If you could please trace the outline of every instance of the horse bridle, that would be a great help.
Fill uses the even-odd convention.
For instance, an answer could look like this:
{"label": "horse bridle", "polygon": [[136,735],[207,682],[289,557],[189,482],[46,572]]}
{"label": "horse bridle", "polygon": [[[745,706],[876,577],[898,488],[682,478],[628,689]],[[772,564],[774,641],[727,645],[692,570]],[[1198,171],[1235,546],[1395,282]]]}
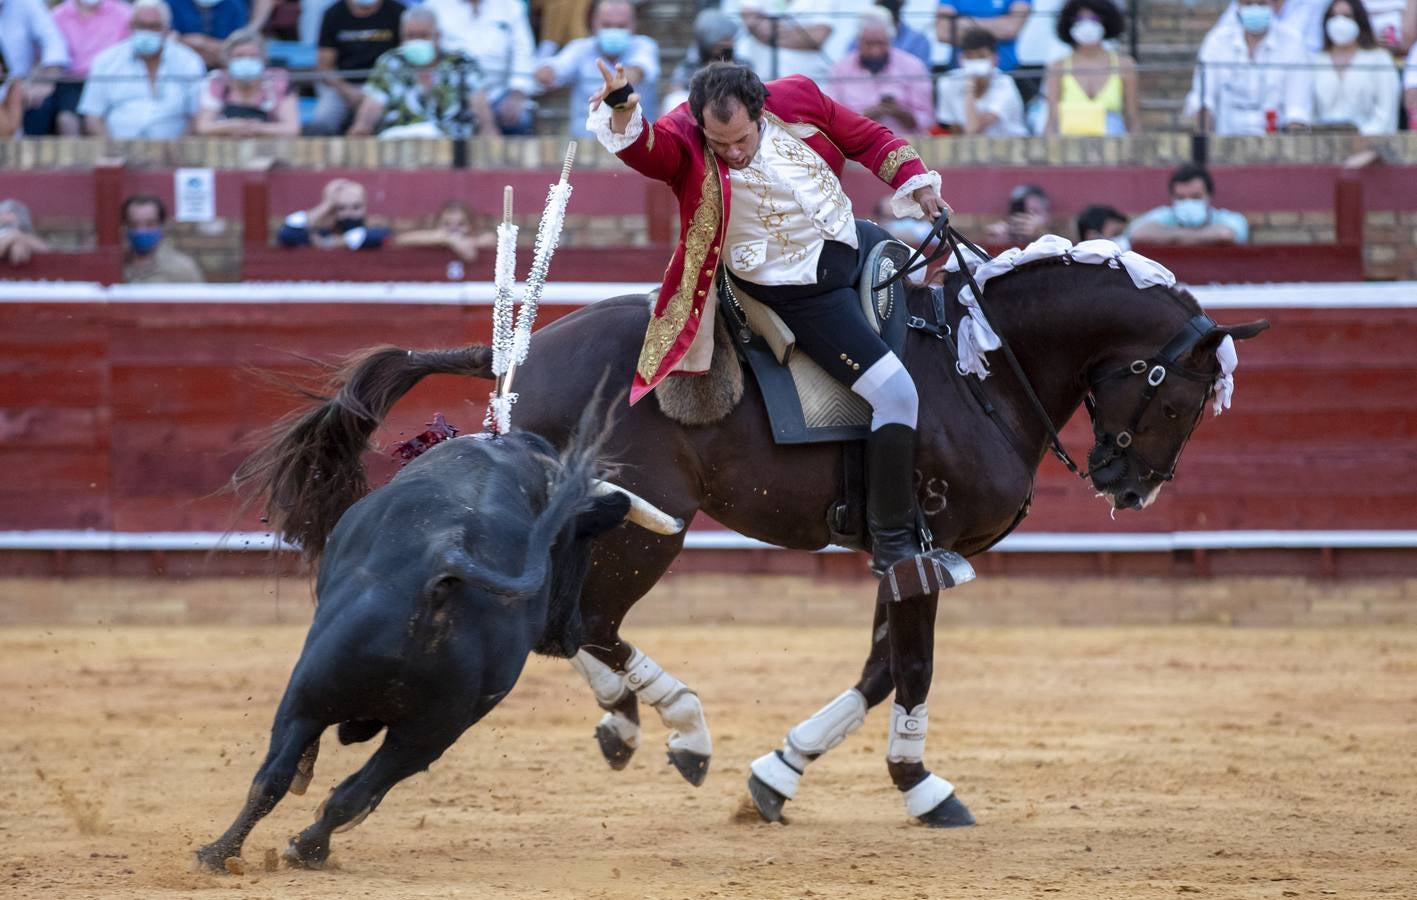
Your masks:
{"label": "horse bridle", "polygon": [[[1174,478],[1175,469],[1209,397],[1209,390],[1194,415],[1191,431],[1164,471],[1142,457],[1133,440],[1148,409],[1169,375],[1213,385],[1217,373],[1191,370],[1177,362],[1220,327],[1206,315],[1200,314],[1192,317],[1155,355],[1088,379],[1088,392],[1083,401],[1093,428],[1095,443],[1088,456],[1088,470],[1083,470],[1065,449],[1058,432],[1006,338],[998,334],[1001,351],[1048,434],[1053,454],[1074,474],[1084,480],[1121,462],[1109,479],[1094,482],[1099,489],[1122,480],[1134,460],[1144,480],[1169,481]],[[880,290],[952,252],[982,310],[985,296],[963,255],[966,248],[984,262],[993,257],[949,225],[948,210],[936,220],[930,232],[901,269],[873,289]],[[1095,395],[1098,385],[1111,380],[1142,376],[1146,382],[1127,426],[1114,437],[1107,433],[1098,416]],[[933,240],[939,240],[939,247],[926,257],[923,249]],[[940,329],[925,329],[944,337]]]}

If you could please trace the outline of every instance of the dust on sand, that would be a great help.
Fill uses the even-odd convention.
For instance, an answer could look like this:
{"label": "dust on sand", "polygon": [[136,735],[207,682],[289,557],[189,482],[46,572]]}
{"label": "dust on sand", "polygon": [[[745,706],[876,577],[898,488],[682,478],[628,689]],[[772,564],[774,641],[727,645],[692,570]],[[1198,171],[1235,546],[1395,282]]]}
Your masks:
{"label": "dust on sand", "polygon": [[613,773],[600,759],[590,733],[600,713],[573,671],[561,661],[533,659],[515,692],[428,772],[402,783],[361,827],[335,838],[332,869],[312,873],[273,867],[273,851],[307,823],[330,788],[361,765],[372,746],[340,747],[328,733],[308,795],[288,798],[255,830],[233,875],[198,873],[191,854],[230,824],[264,751],[270,719],[303,635],[301,627],[0,629],[0,896],[82,898],[754,897],[952,898],[971,897],[1417,897],[1417,631],[1409,629],[1235,630],[1216,628],[940,629],[927,762],[954,783],[981,823],[973,829],[940,833],[909,824],[884,772],[885,708],[874,710],[861,732],[812,767],[783,827],[739,816],[747,762],[777,745],[786,729],[853,681],[866,646],[865,628],[700,627],[632,630],[626,634],[701,694],[716,742],[710,778],[700,790],[688,786],[664,761],[664,729],[649,711],[642,748],[627,770]]}

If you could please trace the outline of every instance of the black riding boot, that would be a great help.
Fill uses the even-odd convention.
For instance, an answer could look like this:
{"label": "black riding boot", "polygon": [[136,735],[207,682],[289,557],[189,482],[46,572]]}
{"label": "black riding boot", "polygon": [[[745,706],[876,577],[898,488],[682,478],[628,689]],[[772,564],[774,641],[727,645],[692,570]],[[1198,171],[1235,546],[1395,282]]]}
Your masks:
{"label": "black riding boot", "polygon": [[871,567],[879,576],[895,563],[918,555],[921,551],[917,538],[916,496],[914,478],[916,431],[902,424],[886,424],[869,435],[867,447],[867,519],[872,538],[873,556]]}

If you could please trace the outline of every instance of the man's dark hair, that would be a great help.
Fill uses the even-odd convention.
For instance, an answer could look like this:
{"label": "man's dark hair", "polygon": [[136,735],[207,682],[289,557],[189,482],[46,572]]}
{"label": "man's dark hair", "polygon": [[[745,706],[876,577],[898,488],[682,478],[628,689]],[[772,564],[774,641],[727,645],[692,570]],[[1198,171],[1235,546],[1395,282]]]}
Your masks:
{"label": "man's dark hair", "polygon": [[138,193],[130,196],[123,201],[120,210],[120,222],[127,224],[129,211],[133,206],[150,205],[156,205],[159,224],[165,224],[167,213],[165,205],[158,196],[148,193]]}
{"label": "man's dark hair", "polygon": [[1214,196],[1214,183],[1211,176],[1204,166],[1196,163],[1185,163],[1178,167],[1171,175],[1168,182],[1168,194],[1172,191],[1176,185],[1192,181],[1198,178],[1202,180],[1208,196]]}
{"label": "man's dark hair", "polygon": [[715,62],[699,70],[692,78],[689,93],[690,110],[701,127],[705,124],[705,111],[710,110],[718,121],[726,121],[732,116],[734,100],[743,104],[750,120],[755,121],[760,118],[767,91],[759,77],[747,66],[735,63]]}
{"label": "man's dark hair", "polygon": [[1077,229],[1080,240],[1088,240],[1088,232],[1096,232],[1100,235],[1104,230],[1106,224],[1111,221],[1119,221],[1126,225],[1128,221],[1127,217],[1113,207],[1102,205],[1092,205],[1083,210],[1077,218]]}
{"label": "man's dark hair", "polygon": [[1056,22],[1056,34],[1063,42],[1075,47],[1076,43],[1071,35],[1071,29],[1081,11],[1086,10],[1093,12],[1097,16],[1104,28],[1104,39],[1115,39],[1123,33],[1125,24],[1121,11],[1113,0],[1069,0],[1058,14]]}
{"label": "man's dark hair", "polygon": [[986,49],[992,52],[997,52],[998,40],[989,32],[980,28],[971,28],[962,34],[959,47],[961,52],[965,52]]}

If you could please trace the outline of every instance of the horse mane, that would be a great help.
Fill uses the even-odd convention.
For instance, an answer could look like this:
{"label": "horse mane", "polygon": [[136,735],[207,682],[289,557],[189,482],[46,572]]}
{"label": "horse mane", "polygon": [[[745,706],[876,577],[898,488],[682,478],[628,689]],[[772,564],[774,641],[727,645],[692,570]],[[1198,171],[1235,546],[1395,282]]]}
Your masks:
{"label": "horse mane", "polygon": [[[1187,287],[1179,283],[1170,286],[1156,285],[1146,288],[1139,288],[1138,291],[1157,291],[1179,305],[1190,317],[1205,314],[1199,302]],[[1034,260],[1015,267],[990,279],[990,283],[1005,281],[1018,273],[1052,266],[1065,265],[1069,266],[1080,265],[1098,269],[1110,269],[1112,266],[1071,262],[1060,256]],[[960,272],[947,272],[942,268],[937,272],[941,286],[946,286],[953,282],[964,284],[964,278]],[[984,289],[987,295],[988,289],[987,285]]]}

